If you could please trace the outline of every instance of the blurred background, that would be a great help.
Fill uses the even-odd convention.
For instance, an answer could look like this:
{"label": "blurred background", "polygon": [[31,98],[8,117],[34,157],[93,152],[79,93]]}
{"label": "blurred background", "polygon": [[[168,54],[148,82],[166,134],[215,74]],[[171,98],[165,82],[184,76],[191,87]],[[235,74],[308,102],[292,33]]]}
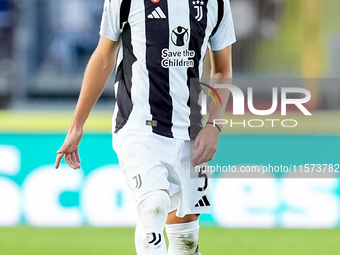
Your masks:
{"label": "blurred background", "polygon": [[[71,170],[64,165],[57,171],[53,166],[57,149],[60,147],[67,132],[79,92],[85,67],[99,39],[99,29],[104,0],[0,0],[0,237],[0,254],[29,254],[28,251],[70,254],[94,254],[97,250],[104,254],[133,254],[133,230],[136,220],[132,198],[123,180],[116,156],[111,147],[111,117],[114,105],[113,78],[109,81],[103,94],[94,109],[85,127],[85,134],[81,145],[82,169],[78,171]],[[248,164],[252,165],[269,164],[339,164],[340,118],[340,27],[339,19],[340,0],[230,0],[238,43],[233,44],[233,68],[236,85],[245,91],[251,85],[254,89],[254,105],[267,110],[272,98],[272,87],[304,87],[311,91],[312,98],[308,105],[313,117],[300,116],[294,109],[288,113],[300,122],[298,129],[229,129],[224,127],[215,161],[233,165]],[[335,250],[340,248],[335,239],[340,222],[340,189],[338,175],[334,178],[324,179],[267,178],[263,179],[211,179],[211,195],[214,205],[212,215],[201,215],[202,233],[207,239],[218,236],[217,245],[211,248],[203,243],[202,248],[215,254],[273,254],[336,254]],[[279,232],[288,229],[330,229],[325,232]],[[75,249],[67,249],[65,234],[83,239],[74,239]],[[84,227],[82,231],[65,229],[53,230],[46,227]],[[272,229],[273,232],[253,232],[247,228]],[[204,77],[209,75],[209,62],[205,61]],[[34,244],[22,241],[28,236],[36,238]],[[267,236],[273,246],[255,236]],[[120,251],[112,252],[111,246],[122,247]],[[87,227],[110,227],[109,231]],[[131,227],[121,235],[125,230],[116,227]],[[49,233],[54,233],[53,238],[47,238]],[[115,243],[110,239],[110,235],[115,237]],[[234,228],[245,229],[242,233]],[[30,227],[45,227],[38,230]],[[290,249],[284,245],[289,242]]]}
{"label": "blurred background", "polygon": [[[0,84],[1,108],[12,109],[25,108],[35,102],[61,99],[63,104],[71,99],[77,98],[85,66],[97,43],[103,4],[103,0],[62,0],[58,1],[46,0],[0,0]],[[238,41],[233,48],[233,60],[234,76],[238,76],[332,78],[340,78],[338,73],[340,58],[340,29],[337,16],[340,4],[335,0],[231,0],[235,27]],[[112,101],[113,95],[112,83],[104,93],[101,101],[107,100]]]}

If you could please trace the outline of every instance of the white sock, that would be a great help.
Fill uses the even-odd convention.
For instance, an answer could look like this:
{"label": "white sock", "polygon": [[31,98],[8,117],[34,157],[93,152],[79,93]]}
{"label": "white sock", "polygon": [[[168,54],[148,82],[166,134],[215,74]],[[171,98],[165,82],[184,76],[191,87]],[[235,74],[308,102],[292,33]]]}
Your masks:
{"label": "white sock", "polygon": [[138,220],[135,232],[135,242],[136,250],[138,255],[166,255],[166,245],[163,234],[164,229],[170,205],[170,197],[166,192],[161,190],[149,192],[140,197],[136,202],[137,206]]}
{"label": "white sock", "polygon": [[170,224],[166,224],[166,229],[167,235],[169,240],[168,255],[199,255],[198,243],[199,227],[199,220],[186,223]]}

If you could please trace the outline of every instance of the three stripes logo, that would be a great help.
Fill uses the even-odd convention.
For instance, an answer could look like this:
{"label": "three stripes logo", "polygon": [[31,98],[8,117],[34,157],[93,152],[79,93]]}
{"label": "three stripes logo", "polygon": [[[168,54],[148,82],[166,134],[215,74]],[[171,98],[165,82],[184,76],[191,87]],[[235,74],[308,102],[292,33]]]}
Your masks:
{"label": "three stripes logo", "polygon": [[140,174],[137,175],[132,178],[135,179],[136,183],[136,184],[135,188],[138,189],[141,187],[142,183],[141,177]]}
{"label": "three stripes logo", "polygon": [[207,197],[204,195],[198,202],[195,206],[196,207],[210,206],[210,203]]}
{"label": "three stripes logo", "polygon": [[152,13],[147,16],[149,20],[150,19],[166,19],[166,17],[164,13],[160,7],[159,6],[155,8],[153,12],[152,10]]}
{"label": "three stripes logo", "polygon": [[152,235],[152,240],[148,242],[150,243],[148,244],[152,244],[156,246],[157,245],[161,242],[161,235],[159,232],[158,235],[154,232],[151,233],[146,234],[148,235]]}

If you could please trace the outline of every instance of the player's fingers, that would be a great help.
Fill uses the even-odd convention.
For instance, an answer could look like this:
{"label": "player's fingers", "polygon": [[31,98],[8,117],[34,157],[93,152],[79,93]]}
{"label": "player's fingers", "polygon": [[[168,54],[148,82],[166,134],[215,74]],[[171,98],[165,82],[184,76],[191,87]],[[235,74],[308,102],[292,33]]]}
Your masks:
{"label": "player's fingers", "polygon": [[63,153],[59,153],[56,158],[55,166],[56,170],[60,165],[61,159],[63,158],[64,154]]}
{"label": "player's fingers", "polygon": [[193,150],[197,150],[199,148],[199,144],[200,140],[199,137],[196,137],[196,138],[193,145]]}
{"label": "player's fingers", "polygon": [[78,149],[75,151],[75,153],[76,157],[80,165],[81,162]]}
{"label": "player's fingers", "polygon": [[66,162],[71,168],[76,169],[77,169],[76,165],[72,162],[70,154],[65,154],[65,160]]}
{"label": "player's fingers", "polygon": [[78,163],[76,158],[73,152],[71,153],[70,154],[70,158],[74,165],[78,168],[78,164],[76,163]]}
{"label": "player's fingers", "polygon": [[206,155],[204,155],[206,161],[205,162],[211,161],[213,158],[217,150],[217,147],[213,144],[211,143],[207,145],[206,150]]}
{"label": "player's fingers", "polygon": [[80,168],[80,165],[78,160],[76,156],[76,154],[77,153],[73,152],[71,154],[71,159],[78,169]]}
{"label": "player's fingers", "polygon": [[198,165],[209,161],[210,151],[206,149],[205,149],[198,161],[198,163],[197,161]]}
{"label": "player's fingers", "polygon": [[70,158],[74,164],[78,163],[78,161],[75,155],[75,152],[71,152],[73,153],[70,153]]}
{"label": "player's fingers", "polygon": [[68,146],[65,144],[65,141],[64,143],[59,149],[57,152],[59,154],[60,153],[64,153]]}
{"label": "player's fingers", "polygon": [[210,152],[207,156],[207,161],[206,162],[212,161],[211,160],[214,158],[215,152],[214,151]]}
{"label": "player's fingers", "polygon": [[204,152],[204,147],[199,147],[196,151],[192,160],[192,164],[195,166],[200,164],[201,158]]}
{"label": "player's fingers", "polygon": [[192,162],[197,162],[197,161],[201,156],[203,153],[203,152],[202,148],[198,148],[195,152],[193,158],[192,157]]}
{"label": "player's fingers", "polygon": [[71,143],[67,141],[64,142],[64,143],[57,152],[58,153],[69,153],[72,151],[68,151],[72,148],[72,143]]}

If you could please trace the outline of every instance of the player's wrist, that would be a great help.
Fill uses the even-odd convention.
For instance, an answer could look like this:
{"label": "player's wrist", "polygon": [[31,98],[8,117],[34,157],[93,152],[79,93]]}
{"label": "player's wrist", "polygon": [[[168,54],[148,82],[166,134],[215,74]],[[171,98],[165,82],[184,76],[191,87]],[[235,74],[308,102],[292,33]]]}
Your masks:
{"label": "player's wrist", "polygon": [[206,125],[209,125],[207,124],[212,125],[218,129],[219,133],[221,133],[221,131],[222,127],[221,127],[216,124],[212,122],[208,121],[207,123],[206,121]]}
{"label": "player's wrist", "polygon": [[83,127],[84,125],[73,123],[72,122],[70,129],[69,128],[69,133],[76,133],[80,134],[83,133]]}

